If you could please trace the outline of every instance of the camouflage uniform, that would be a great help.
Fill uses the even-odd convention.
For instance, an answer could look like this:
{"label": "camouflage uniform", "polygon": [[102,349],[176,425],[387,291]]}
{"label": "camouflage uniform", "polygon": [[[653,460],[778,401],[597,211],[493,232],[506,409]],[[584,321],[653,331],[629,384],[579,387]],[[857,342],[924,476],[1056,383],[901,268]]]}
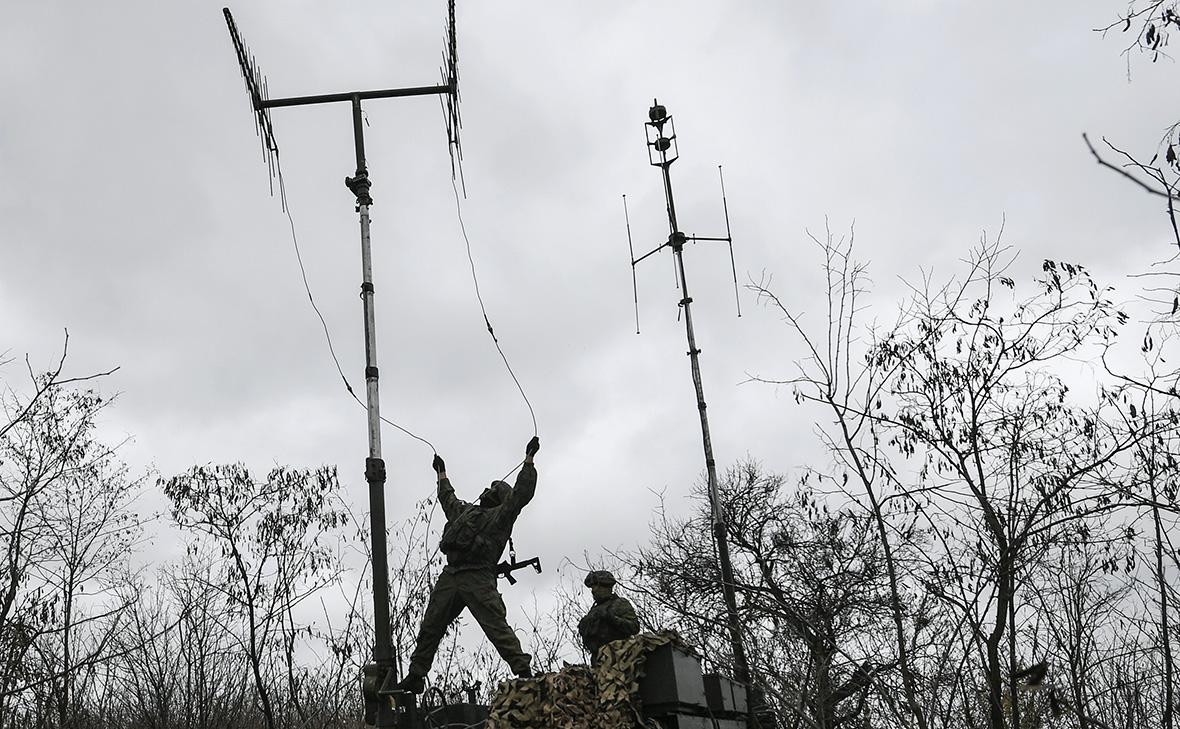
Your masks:
{"label": "camouflage uniform", "polygon": [[[584,646],[591,656],[591,665],[597,666],[599,649],[608,643],[636,635],[639,631],[639,622],[633,606],[627,599],[612,593],[601,598],[596,597],[596,602],[578,624],[578,630]],[[612,573],[605,571],[590,572],[585,581],[586,586],[593,587],[597,585],[610,587],[616,583]]]}
{"label": "camouflage uniform", "polygon": [[458,500],[448,478],[440,479],[437,497],[447,519],[440,546],[448,561],[430,595],[408,671],[409,676],[424,677],[428,674],[438,647],[448,627],[466,607],[500,655],[517,675],[530,671],[531,656],[523,651],[515,633],[507,623],[505,606],[496,585],[496,566],[511,534],[513,525],[523,507],[534,497],[537,475],[532,463],[525,463],[516,479],[515,488],[499,480],[491,485],[500,503],[490,508]]}

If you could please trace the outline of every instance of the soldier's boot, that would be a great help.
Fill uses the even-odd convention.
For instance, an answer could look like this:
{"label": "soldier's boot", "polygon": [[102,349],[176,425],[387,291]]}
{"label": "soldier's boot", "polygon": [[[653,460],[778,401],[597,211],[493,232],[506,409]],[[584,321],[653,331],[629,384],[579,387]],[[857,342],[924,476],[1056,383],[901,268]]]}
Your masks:
{"label": "soldier's boot", "polygon": [[407,692],[415,694],[421,694],[424,690],[424,677],[416,674],[410,673],[392,687],[394,691],[403,692]]}

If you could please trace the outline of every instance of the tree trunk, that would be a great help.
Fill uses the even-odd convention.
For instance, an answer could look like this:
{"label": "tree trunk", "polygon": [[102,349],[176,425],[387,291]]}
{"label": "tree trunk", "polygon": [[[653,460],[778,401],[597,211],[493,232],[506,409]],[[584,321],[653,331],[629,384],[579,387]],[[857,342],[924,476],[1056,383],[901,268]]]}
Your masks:
{"label": "tree trunk", "polygon": [[989,708],[988,712],[990,729],[1006,729],[1003,698],[1004,684],[1000,650],[1000,646],[1006,630],[1009,606],[1011,598],[1009,591],[1011,566],[1007,550],[1002,550],[1000,556],[997,571],[997,599],[995,611],[996,621],[993,629],[986,641],[986,674]]}
{"label": "tree trunk", "polygon": [[1163,653],[1164,685],[1162,724],[1163,729],[1172,729],[1174,717],[1174,667],[1171,649],[1171,632],[1169,624],[1169,611],[1167,587],[1164,571],[1162,526],[1155,479],[1151,478],[1151,494],[1155,541],[1156,573],[1160,615],[1159,630]]}

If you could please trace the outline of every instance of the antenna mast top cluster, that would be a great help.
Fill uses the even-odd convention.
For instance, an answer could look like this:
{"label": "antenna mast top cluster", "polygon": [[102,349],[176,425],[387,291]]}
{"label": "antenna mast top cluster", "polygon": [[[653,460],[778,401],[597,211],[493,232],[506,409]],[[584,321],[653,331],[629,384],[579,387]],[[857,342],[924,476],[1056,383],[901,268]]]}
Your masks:
{"label": "antenna mast top cluster", "polygon": [[[626,196],[623,195],[624,208],[633,278],[633,296],[635,305],[636,333],[640,334],[640,328],[635,267],[641,262],[666,248],[671,248],[676,253],[680,253],[685,243],[702,241],[723,242],[728,244],[734,288],[737,316],[741,318],[740,303],[736,278],[736,270],[722,168],[718,164],[718,169],[726,230],[726,236],[708,236],[686,235],[679,229],[670,176],[670,167],[679,157],[676,131],[673,118],[659,101],[654,99],[648,113],[649,121],[645,123],[646,141],[650,165],[660,168],[662,172],[669,226],[669,237],[665,242],[639,257],[635,257],[630,227]],[[677,286],[683,287],[682,265],[676,272]],[[686,302],[692,303],[686,296],[680,305],[683,309]]]}
{"label": "antenna mast top cluster", "polygon": [[[447,25],[441,67],[442,83],[438,85],[389,89],[354,91],[274,99],[270,98],[267,78],[260,70],[255,58],[243,41],[228,7],[222,9],[224,15],[247,91],[272,182],[278,171],[277,159],[279,152],[269,111],[274,108],[340,102],[352,102],[356,112],[362,100],[416,96],[439,95],[442,106],[453,175],[462,181],[460,131],[462,124],[459,109],[459,81],[455,15],[455,0],[448,0]],[[363,171],[363,143],[358,138],[358,179]]]}
{"label": "antenna mast top cluster", "polygon": [[[653,166],[666,166],[678,159],[678,151],[676,147],[676,137],[673,119],[664,106],[659,104],[657,100],[653,100],[653,105],[649,110],[649,121],[645,125],[649,158],[649,163]],[[667,134],[663,128],[668,127]]]}

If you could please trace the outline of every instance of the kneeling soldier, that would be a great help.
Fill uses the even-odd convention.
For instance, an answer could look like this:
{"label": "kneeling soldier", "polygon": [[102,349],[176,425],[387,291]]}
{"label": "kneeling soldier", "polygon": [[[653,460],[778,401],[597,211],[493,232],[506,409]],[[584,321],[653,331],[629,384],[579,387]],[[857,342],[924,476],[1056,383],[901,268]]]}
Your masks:
{"label": "kneeling soldier", "polygon": [[639,632],[639,624],[634,608],[628,600],[614,593],[615,579],[610,571],[599,570],[590,572],[584,580],[584,584],[591,589],[595,603],[578,624],[578,630],[585,648],[591,657],[591,666],[597,666],[599,649],[610,642],[634,636]]}

